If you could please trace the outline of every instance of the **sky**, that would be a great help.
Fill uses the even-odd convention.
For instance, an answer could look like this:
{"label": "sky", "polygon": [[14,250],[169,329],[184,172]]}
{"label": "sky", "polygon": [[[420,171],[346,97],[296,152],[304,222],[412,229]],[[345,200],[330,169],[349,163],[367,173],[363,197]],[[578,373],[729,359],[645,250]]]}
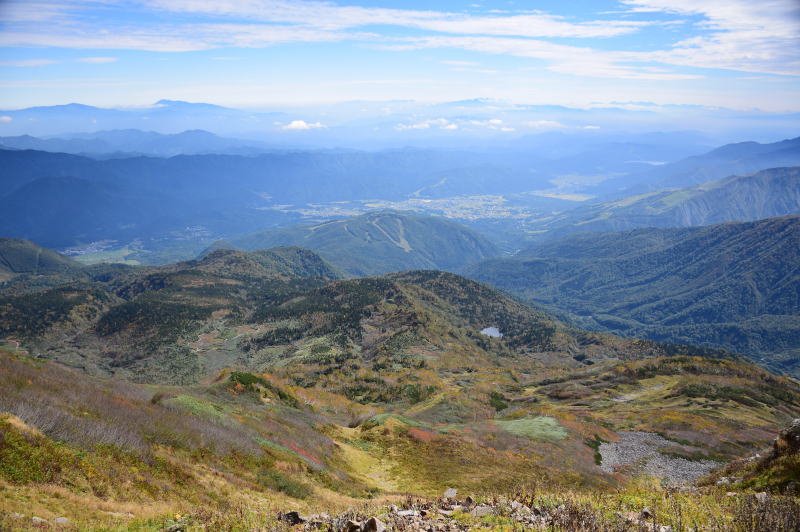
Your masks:
{"label": "sky", "polygon": [[241,108],[268,108],[359,100],[439,102],[476,98],[490,98],[528,104],[553,104],[582,107],[618,102],[652,102],[662,105],[697,105],[782,112],[800,111],[800,0],[627,0],[491,1],[343,0],[339,1],[273,0],[0,0],[0,109],[13,109],[78,102],[98,106],[147,106],[161,99],[199,101]]}

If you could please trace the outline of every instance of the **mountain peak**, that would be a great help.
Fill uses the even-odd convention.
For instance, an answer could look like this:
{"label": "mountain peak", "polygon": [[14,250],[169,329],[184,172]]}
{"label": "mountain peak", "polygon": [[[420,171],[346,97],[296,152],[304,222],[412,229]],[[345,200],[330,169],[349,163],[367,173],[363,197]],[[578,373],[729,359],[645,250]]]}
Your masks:
{"label": "mountain peak", "polygon": [[202,109],[217,109],[221,110],[226,108],[222,106],[200,102],[189,102],[181,100],[177,100],[161,99],[154,104],[154,107],[158,108],[181,109],[191,109],[195,110]]}

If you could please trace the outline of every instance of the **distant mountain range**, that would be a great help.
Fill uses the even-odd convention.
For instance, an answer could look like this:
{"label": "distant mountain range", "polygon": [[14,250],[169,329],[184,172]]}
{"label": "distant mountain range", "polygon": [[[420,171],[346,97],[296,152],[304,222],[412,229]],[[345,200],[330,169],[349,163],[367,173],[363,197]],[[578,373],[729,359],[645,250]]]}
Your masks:
{"label": "distant mountain range", "polygon": [[161,100],[149,107],[116,109],[96,107],[77,103],[1,111],[8,118],[7,125],[2,129],[16,135],[47,136],[73,134],[77,132],[118,130],[148,128],[164,133],[172,133],[189,130],[215,128],[226,132],[254,130],[272,125],[275,120],[286,120],[285,114],[278,112],[257,113],[208,104],[171,100]]}
{"label": "distant mountain range", "polygon": [[219,137],[205,130],[189,130],[175,134],[163,134],[135,129],[125,129],[61,135],[57,137],[39,138],[28,135],[9,137],[0,137],[0,146],[9,149],[48,151],[91,156],[97,158],[113,157],[118,158],[142,155],[165,157],[208,153],[252,155],[269,151],[268,144],[259,141]]}
{"label": "distant mountain range", "polygon": [[563,313],[582,327],[665,341],[720,347],[746,355],[772,368],[800,375],[800,216],[791,216],[746,223],[736,223],[680,229],[640,229],[616,233],[577,234],[523,250],[516,258],[488,260],[466,269],[467,275]]}
{"label": "distant mountain range", "polygon": [[[311,249],[351,276],[368,276],[403,270],[424,269],[454,270],[476,261],[500,255],[498,248],[484,237],[462,225],[442,218],[389,211],[368,214],[320,224],[300,226],[258,233],[232,241],[233,246],[247,250],[252,250],[291,245]],[[214,247],[225,247],[224,243]]]}
{"label": "distant mountain range", "polygon": [[[774,170],[680,190],[653,192],[620,200],[572,208],[590,195],[610,190],[602,173],[628,173],[654,162],[640,159],[678,154],[683,148],[653,144],[662,136],[648,136],[641,144],[622,142],[564,147],[565,137],[551,134],[549,146],[562,145],[545,161],[534,149],[493,152],[407,149],[373,152],[347,150],[273,151],[249,155],[201,154],[166,157],[108,157],[104,160],[69,154],[22,149],[0,150],[0,235],[29,239],[48,247],[60,249],[103,241],[145,241],[144,250],[172,249],[169,260],[192,257],[216,239],[231,239],[257,231],[340,218],[374,209],[391,208],[441,214],[466,222],[511,250],[528,240],[537,241],[575,231],[604,231],[650,226],[678,226],[749,220],[798,212],[796,170]],[[128,142],[150,151],[233,149],[237,141],[195,131],[167,136],[137,131],[104,132],[121,147]],[[774,162],[773,156],[749,157],[758,150],[747,144],[743,151],[751,161]],[[795,153],[795,141],[786,144],[765,153]],[[139,260],[159,262],[160,252],[142,255]],[[734,145],[716,151],[732,154],[739,149]]]}
{"label": "distant mountain range", "polygon": [[485,146],[494,151],[518,144],[537,149],[552,134],[571,137],[576,147],[599,143],[631,142],[648,143],[650,132],[658,132],[660,145],[715,145],[735,139],[772,139],[797,133],[797,114],[726,110],[718,107],[660,105],[638,102],[633,106],[623,103],[591,108],[575,108],[553,105],[524,105],[502,100],[482,99],[431,104],[411,101],[350,101],[331,106],[302,105],[265,109],[240,109],[205,103],[163,99],[149,105],[137,107],[103,108],[79,103],[1,110],[0,136],[29,135],[44,137],[77,133],[126,129],[141,129],[168,134],[189,130],[203,129],[224,136],[259,139],[277,146],[374,149],[398,148],[403,146],[480,149]]}
{"label": "distant mountain range", "polygon": [[745,175],[769,168],[795,166],[800,165],[800,137],[764,144],[753,142],[743,142],[725,145],[703,154],[691,156],[679,161],[661,165],[642,173],[636,173],[610,180],[607,186],[620,188],[614,194],[623,194],[628,195],[653,191],[669,188],[679,188],[690,187],[732,175]]}
{"label": "distant mountain range", "polygon": [[466,161],[468,154],[411,150],[391,152],[293,152],[265,154],[252,157],[229,155],[200,155],[165,158],[140,157],[100,161],[73,155],[26,150],[0,150],[3,190],[0,194],[0,234],[30,239],[44,245],[57,248],[106,239],[128,241],[134,238],[165,237],[190,226],[200,226],[211,234],[238,234],[299,220],[301,215],[284,210],[286,206],[317,202],[364,199],[404,199],[426,184],[435,182],[434,172]]}
{"label": "distant mountain range", "polygon": [[669,189],[646,193],[608,202],[583,206],[534,223],[534,239],[550,239],[574,232],[593,232],[623,230],[644,227],[682,227],[707,225],[729,221],[748,221],[778,216],[800,213],[800,166],[796,167],[767,169],[750,175],[733,176],[684,189]]}

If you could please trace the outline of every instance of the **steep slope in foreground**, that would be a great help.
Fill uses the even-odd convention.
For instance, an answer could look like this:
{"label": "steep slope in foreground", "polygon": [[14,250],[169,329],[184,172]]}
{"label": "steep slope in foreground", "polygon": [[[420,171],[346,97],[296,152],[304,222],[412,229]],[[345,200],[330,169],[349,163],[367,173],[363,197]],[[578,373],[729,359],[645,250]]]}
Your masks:
{"label": "steep slope in foreground", "polygon": [[687,188],[662,190],[579,208],[542,221],[536,227],[538,239],[551,239],[575,232],[592,232],[615,231],[647,227],[682,227],[706,225],[731,221],[741,222],[800,213],[800,166],[764,170],[750,175],[737,175]]}
{"label": "steep slope in foreground", "polygon": [[[62,516],[81,529],[160,530],[175,524],[213,529],[290,528],[274,520],[279,510],[298,509],[303,515],[357,508],[387,520],[383,501],[402,504],[410,495],[432,497],[451,487],[494,505],[498,494],[524,496],[525,505],[539,506],[543,515],[558,515],[564,503],[587,530],[639,530],[627,515],[638,515],[645,506],[656,512],[660,524],[676,527],[687,518],[700,526],[741,519],[753,512],[747,497],[721,497],[719,493],[667,492],[645,478],[625,485],[637,468],[632,462],[605,473],[603,447],[634,431],[658,432],[663,443],[649,450],[682,475],[730,456],[742,456],[767,443],[778,428],[800,412],[800,390],[796,384],[735,361],[681,356],[594,366],[547,379],[470,367],[459,374],[451,370],[448,397],[375,404],[325,390],[325,386],[298,386],[271,373],[225,372],[209,384],[183,387],[126,384],[117,380],[93,378],[55,364],[31,359],[16,350],[0,349],[0,525],[20,530],[34,515],[54,523]],[[430,410],[455,398],[462,402],[469,395],[477,408],[461,422],[431,420]],[[473,527],[501,525],[510,515],[499,507],[486,514],[466,515],[458,520]],[[760,512],[798,518],[797,503],[776,497]],[[404,370],[429,379],[430,370]]]}
{"label": "steep slope in foreground", "polygon": [[794,420],[779,433],[772,443],[771,447],[755,455],[729,463],[723,468],[718,469],[715,473],[705,480],[706,485],[713,483],[731,488],[763,490],[767,490],[796,496],[800,495],[800,418]]}
{"label": "steep slope in foreground", "polygon": [[528,299],[568,313],[574,321],[584,327],[667,341],[720,347],[744,354],[767,366],[797,374],[800,370],[800,255],[800,217],[792,216],[754,222],[682,229],[644,229],[615,233],[575,235],[521,252],[520,258],[486,261],[469,269],[468,275]]}
{"label": "steep slope in foreground", "polygon": [[[12,283],[0,302],[0,316],[9,346],[0,350],[0,411],[11,414],[0,419],[0,486],[10,497],[0,498],[0,510],[54,518],[62,514],[81,524],[159,529],[170,525],[164,514],[190,513],[192,521],[219,530],[235,519],[238,526],[269,528],[277,509],[332,510],[361,505],[367,496],[437,495],[450,486],[485,497],[526,487],[581,504],[599,497],[626,511],[670,507],[657,487],[644,498],[636,488],[613,495],[606,488],[623,486],[637,471],[636,463],[609,462],[600,445],[624,440],[629,432],[658,432],[664,440],[652,449],[669,468],[663,475],[667,484],[691,479],[726,457],[743,456],[768,442],[778,428],[800,413],[800,386],[717,351],[662,345],[572,329],[479,283],[444,272],[416,271],[363,279],[331,280],[333,274],[315,254],[297,248],[253,253],[218,250],[201,260],[158,268],[90,267],[83,278],[43,290]],[[701,523],[736,513],[733,507],[717,507],[712,517],[688,496],[678,500]],[[497,327],[500,337],[481,334],[488,327]],[[64,365],[104,376],[91,377]],[[150,382],[127,385],[124,379]]]}
{"label": "steep slope in foreground", "polygon": [[249,250],[266,248],[283,245],[295,245],[313,250],[344,271],[353,276],[377,275],[393,271],[420,269],[434,269],[453,270],[475,261],[499,255],[499,250],[484,237],[464,226],[442,218],[389,211],[385,211],[309,226],[302,226],[258,233],[233,241],[236,246]]}

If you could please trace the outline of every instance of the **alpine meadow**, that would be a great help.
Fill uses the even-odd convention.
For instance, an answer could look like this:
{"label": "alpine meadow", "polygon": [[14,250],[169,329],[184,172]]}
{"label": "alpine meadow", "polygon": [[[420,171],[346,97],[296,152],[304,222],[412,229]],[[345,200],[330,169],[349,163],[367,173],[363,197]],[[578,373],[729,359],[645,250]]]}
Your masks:
{"label": "alpine meadow", "polygon": [[8,0],[0,2],[0,531],[308,532],[800,532],[800,4],[795,0],[477,0]]}

